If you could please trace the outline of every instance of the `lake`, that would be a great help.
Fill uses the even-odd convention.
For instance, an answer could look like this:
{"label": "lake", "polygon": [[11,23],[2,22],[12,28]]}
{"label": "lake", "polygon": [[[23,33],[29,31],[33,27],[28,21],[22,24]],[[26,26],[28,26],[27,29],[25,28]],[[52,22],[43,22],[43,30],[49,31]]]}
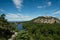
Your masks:
{"label": "lake", "polygon": [[24,29],[22,24],[17,24],[16,26],[18,30],[23,30]]}

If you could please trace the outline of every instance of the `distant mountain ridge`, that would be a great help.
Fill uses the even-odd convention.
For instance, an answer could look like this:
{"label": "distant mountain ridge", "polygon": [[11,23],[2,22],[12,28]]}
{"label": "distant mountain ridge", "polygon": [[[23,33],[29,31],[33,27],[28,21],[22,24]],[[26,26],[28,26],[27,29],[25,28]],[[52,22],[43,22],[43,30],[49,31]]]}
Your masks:
{"label": "distant mountain ridge", "polygon": [[31,22],[42,23],[51,23],[49,24],[56,23],[60,23],[60,20],[57,18],[50,16],[41,16],[36,18],[30,21],[33,21]]}

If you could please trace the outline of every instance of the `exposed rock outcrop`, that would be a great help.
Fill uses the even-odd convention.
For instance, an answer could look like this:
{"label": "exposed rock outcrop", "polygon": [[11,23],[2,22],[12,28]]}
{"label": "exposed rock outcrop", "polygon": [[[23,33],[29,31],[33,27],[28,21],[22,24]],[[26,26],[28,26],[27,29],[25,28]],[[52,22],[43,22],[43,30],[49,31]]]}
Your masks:
{"label": "exposed rock outcrop", "polygon": [[58,18],[47,16],[43,17],[45,16],[42,16],[38,17],[32,20],[33,22],[40,23],[51,23],[49,24],[56,23],[60,23],[60,20]]}

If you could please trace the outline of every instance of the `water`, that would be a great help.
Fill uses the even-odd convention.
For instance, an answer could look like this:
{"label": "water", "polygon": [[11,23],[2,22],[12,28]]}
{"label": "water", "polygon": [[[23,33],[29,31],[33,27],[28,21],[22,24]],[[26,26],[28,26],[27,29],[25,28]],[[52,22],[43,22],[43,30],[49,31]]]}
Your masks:
{"label": "water", "polygon": [[23,30],[24,29],[22,24],[18,24],[16,25],[18,30]]}

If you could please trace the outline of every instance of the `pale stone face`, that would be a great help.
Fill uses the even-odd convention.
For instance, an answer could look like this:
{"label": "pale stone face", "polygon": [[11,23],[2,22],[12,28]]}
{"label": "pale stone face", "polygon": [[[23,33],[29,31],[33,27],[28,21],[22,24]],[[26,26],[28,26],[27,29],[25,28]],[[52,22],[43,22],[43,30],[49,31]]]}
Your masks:
{"label": "pale stone face", "polygon": [[47,17],[49,18],[39,18],[35,20],[34,21],[34,22],[41,23],[50,23],[51,24],[56,22],[59,23],[60,21],[57,20],[53,18]]}

